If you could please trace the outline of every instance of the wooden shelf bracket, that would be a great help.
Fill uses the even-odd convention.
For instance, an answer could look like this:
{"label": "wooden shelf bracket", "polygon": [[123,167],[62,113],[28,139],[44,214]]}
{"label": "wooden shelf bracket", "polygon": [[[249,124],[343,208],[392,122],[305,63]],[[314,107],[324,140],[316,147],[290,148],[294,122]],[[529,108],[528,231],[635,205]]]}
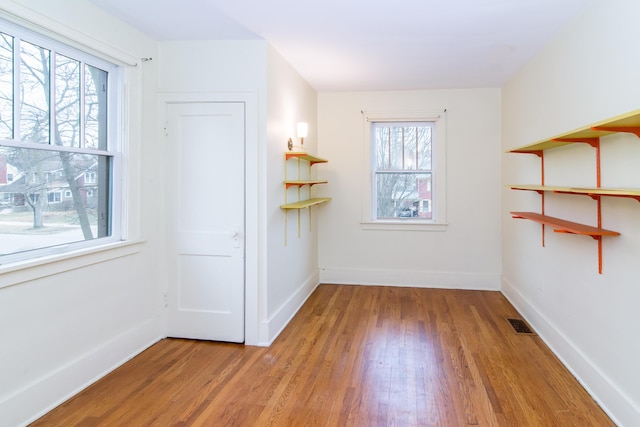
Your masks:
{"label": "wooden shelf bracket", "polygon": [[640,126],[608,126],[605,125],[601,126],[593,126],[591,130],[598,131],[618,133],[631,133],[635,135],[640,138]]}

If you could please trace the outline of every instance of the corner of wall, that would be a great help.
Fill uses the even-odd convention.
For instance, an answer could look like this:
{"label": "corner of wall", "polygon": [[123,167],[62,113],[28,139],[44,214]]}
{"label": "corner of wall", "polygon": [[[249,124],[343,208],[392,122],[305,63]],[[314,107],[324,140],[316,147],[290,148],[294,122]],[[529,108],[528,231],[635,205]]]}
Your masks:
{"label": "corner of wall", "polygon": [[570,339],[565,335],[524,295],[518,291],[516,286],[503,276],[501,292],[534,329],[538,335],[579,382],[617,425],[637,425],[640,421],[640,410],[627,395],[622,392]]}
{"label": "corner of wall", "polygon": [[284,304],[282,304],[270,318],[261,322],[260,327],[260,335],[259,346],[270,346],[294,317],[307,300],[315,290],[319,284],[319,274],[317,271],[303,282]]}
{"label": "corner of wall", "polygon": [[139,354],[163,338],[159,334],[158,319],[153,319],[135,327],[106,342],[86,353],[79,356],[65,365],[54,371],[49,372],[46,376],[31,384],[17,391],[0,402],[0,424],[8,426],[29,424],[42,416]]}

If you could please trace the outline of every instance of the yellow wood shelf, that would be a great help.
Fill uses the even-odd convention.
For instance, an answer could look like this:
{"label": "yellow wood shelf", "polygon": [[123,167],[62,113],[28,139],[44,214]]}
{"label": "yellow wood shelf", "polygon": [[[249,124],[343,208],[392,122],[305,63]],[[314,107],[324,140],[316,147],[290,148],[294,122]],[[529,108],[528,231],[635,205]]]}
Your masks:
{"label": "yellow wood shelf", "polygon": [[568,132],[527,145],[507,151],[513,153],[537,153],[546,150],[560,147],[566,145],[576,143],[587,142],[591,139],[598,138],[620,132],[633,133],[640,137],[640,110],[636,110],[629,113],[621,115]]}
{"label": "yellow wood shelf", "polygon": [[633,189],[611,188],[578,188],[572,187],[569,192],[575,194],[598,195],[602,196],[623,197],[631,197],[633,198],[640,197],[640,189]]}
{"label": "yellow wood shelf", "polygon": [[607,188],[585,187],[567,187],[543,185],[510,185],[509,188],[516,190],[522,190],[535,191],[540,193],[545,191],[559,193],[585,195],[594,197],[595,196],[633,198],[640,201],[640,189]]}
{"label": "yellow wood shelf", "polygon": [[527,219],[542,224],[550,226],[557,232],[573,234],[586,235],[593,237],[604,236],[617,236],[621,234],[618,232],[590,226],[561,219],[532,212],[510,212],[513,218]]}
{"label": "yellow wood shelf", "polygon": [[[301,210],[313,206],[328,202],[332,198],[313,198],[311,195],[312,191],[311,186],[318,184],[327,184],[329,180],[319,179],[313,179],[311,175],[312,166],[319,163],[327,163],[328,160],[308,153],[304,151],[285,151],[284,168],[284,183],[285,187],[284,198],[284,203],[280,206],[284,211],[284,244],[287,245],[287,219],[291,210],[297,211],[298,239],[301,235]],[[297,159],[297,175],[296,179],[288,179],[287,174],[287,164],[290,159]],[[297,187],[297,202],[290,202],[287,200],[290,187]],[[301,161],[306,161],[308,170],[306,174],[301,174]],[[309,219],[309,231],[312,232],[312,209],[308,209]],[[308,185],[308,190],[303,197],[301,188]]]}
{"label": "yellow wood shelf", "polygon": [[547,191],[548,192],[567,192],[572,188],[568,187],[549,186],[545,185],[510,185],[509,188],[516,190],[523,190],[541,192]]}
{"label": "yellow wood shelf", "polygon": [[312,199],[303,200],[298,202],[281,205],[280,207],[287,210],[294,209],[302,209],[327,202],[331,200],[331,198],[310,198]]}
{"label": "yellow wood shelf", "polygon": [[296,186],[301,187],[307,185],[312,186],[318,184],[327,184],[329,180],[286,180],[284,182],[287,189],[293,186]]}
{"label": "yellow wood shelf", "polygon": [[323,158],[312,155],[306,152],[296,151],[292,151],[288,152],[285,152],[285,159],[288,160],[292,158],[297,158],[303,160],[309,161],[310,165],[318,163],[326,163],[329,161]]}

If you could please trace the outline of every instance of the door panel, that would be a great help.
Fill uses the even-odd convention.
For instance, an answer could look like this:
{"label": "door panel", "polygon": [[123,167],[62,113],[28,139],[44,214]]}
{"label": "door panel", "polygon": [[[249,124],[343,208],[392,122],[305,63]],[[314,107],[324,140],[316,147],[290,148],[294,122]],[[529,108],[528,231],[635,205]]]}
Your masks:
{"label": "door panel", "polygon": [[168,121],[167,128],[172,163],[175,168],[172,172],[173,180],[168,192],[169,203],[173,205],[175,256],[177,272],[170,285],[168,297],[168,335],[174,337],[240,342],[244,341],[244,176],[244,158],[245,136],[243,103],[204,103],[168,104]]}
{"label": "door panel", "polygon": [[230,233],[199,232],[193,231],[182,231],[179,236],[178,249],[178,253],[185,255],[204,255],[228,257],[232,256],[228,241]]}

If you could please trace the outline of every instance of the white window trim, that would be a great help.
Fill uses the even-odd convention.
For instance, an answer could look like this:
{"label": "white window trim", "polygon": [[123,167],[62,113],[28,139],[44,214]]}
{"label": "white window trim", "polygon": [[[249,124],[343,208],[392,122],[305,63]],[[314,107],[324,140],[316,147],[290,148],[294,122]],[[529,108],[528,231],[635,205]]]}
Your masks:
{"label": "white window trim", "polygon": [[[361,227],[365,230],[391,230],[414,231],[446,231],[447,227],[446,216],[446,109],[436,112],[369,112],[363,111],[363,119],[364,149],[362,184],[362,216]],[[417,220],[413,219],[397,220],[379,220],[375,218],[374,211],[373,180],[373,167],[371,155],[371,122],[415,122],[417,121],[427,121],[434,122],[434,134],[432,150],[432,162],[433,178],[432,187],[434,212],[432,220]]]}

